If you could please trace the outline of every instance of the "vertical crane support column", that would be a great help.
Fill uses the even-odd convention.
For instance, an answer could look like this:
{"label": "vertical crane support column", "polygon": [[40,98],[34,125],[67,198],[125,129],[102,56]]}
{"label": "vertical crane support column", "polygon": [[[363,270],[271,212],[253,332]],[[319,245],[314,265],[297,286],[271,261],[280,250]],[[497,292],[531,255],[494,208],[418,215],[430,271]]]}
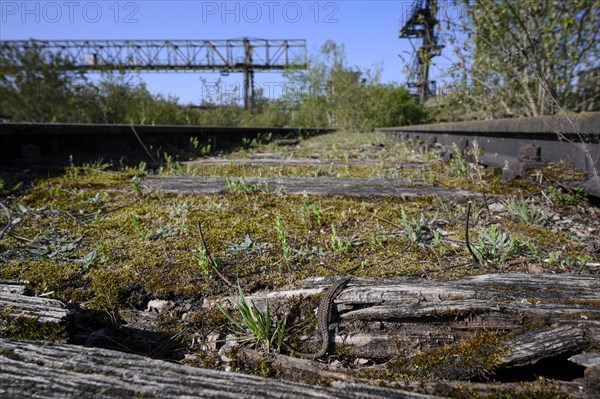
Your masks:
{"label": "vertical crane support column", "polygon": [[245,56],[244,71],[243,70],[244,76],[244,108],[246,109],[251,108],[254,98],[254,79],[253,58],[252,53],[253,49],[248,39],[244,39],[244,51]]}
{"label": "vertical crane support column", "polygon": [[435,16],[437,9],[437,0],[416,0],[414,1],[410,16],[400,30],[400,38],[406,38],[410,39],[414,38],[422,40],[420,47],[416,50],[413,75],[409,79],[407,83],[409,88],[413,89],[413,94],[421,104],[435,93],[435,81],[430,81],[429,76],[429,69],[432,58],[441,54],[441,50],[443,46],[438,44],[438,38],[435,32],[435,27],[439,22]]}

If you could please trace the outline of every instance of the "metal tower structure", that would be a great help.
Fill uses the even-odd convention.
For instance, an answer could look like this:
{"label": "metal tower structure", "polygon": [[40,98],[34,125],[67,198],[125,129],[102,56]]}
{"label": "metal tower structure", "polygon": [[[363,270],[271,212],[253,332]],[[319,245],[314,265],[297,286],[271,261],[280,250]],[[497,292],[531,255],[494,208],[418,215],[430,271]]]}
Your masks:
{"label": "metal tower structure", "polygon": [[429,69],[432,58],[441,54],[441,51],[444,46],[438,43],[438,37],[435,31],[439,22],[436,18],[437,6],[437,0],[415,0],[413,4],[408,18],[400,30],[399,38],[408,40],[416,39],[421,40],[421,46],[415,50],[415,56],[413,60],[413,70],[409,77],[407,84],[409,88],[413,90],[413,95],[417,98],[420,103],[424,103],[428,98],[434,95],[436,82],[429,79]]}
{"label": "metal tower structure", "polygon": [[[292,69],[306,69],[308,65],[306,39],[293,39],[275,40],[242,38],[226,40],[34,40],[0,41],[0,47],[8,47],[20,52],[35,47],[42,50],[60,54],[71,62],[71,70],[94,71],[118,70],[123,71],[219,71],[225,75],[231,72],[242,72],[244,76],[244,106],[249,107],[254,94],[253,87],[255,71],[262,71]],[[21,65],[6,65],[4,70],[19,69]]]}

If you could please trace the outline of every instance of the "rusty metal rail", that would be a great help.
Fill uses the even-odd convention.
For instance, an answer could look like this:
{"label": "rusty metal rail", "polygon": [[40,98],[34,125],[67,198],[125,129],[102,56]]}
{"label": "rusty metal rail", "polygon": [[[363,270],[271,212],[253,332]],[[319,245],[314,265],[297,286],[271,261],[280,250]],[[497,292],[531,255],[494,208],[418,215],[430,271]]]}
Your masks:
{"label": "rusty metal rail", "polygon": [[78,164],[97,160],[101,158],[105,161],[120,161],[126,163],[135,163],[141,161],[151,162],[163,158],[165,152],[173,156],[192,156],[209,143],[211,150],[224,150],[241,146],[244,140],[295,137],[316,135],[331,131],[331,129],[273,128],[245,127],[174,126],[165,125],[126,125],[43,123],[28,123],[0,122],[0,166],[67,165],[71,162]]}
{"label": "rusty metal rail", "polygon": [[462,150],[478,148],[482,154],[477,161],[487,166],[502,168],[504,178],[509,179],[524,176],[526,171],[541,167],[550,162],[566,162],[588,173],[590,179],[579,185],[589,194],[600,198],[600,181],[597,176],[600,171],[600,111],[571,117],[557,116],[448,123],[382,128],[377,130],[401,139],[416,140],[431,148],[437,146],[446,147],[448,155],[452,153],[454,143]]}

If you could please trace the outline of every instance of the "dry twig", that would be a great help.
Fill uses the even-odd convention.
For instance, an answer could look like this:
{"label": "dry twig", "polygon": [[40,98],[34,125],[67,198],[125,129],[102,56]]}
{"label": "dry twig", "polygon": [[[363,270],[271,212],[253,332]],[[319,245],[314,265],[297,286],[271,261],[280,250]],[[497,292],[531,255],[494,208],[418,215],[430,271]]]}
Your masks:
{"label": "dry twig", "polygon": [[470,200],[467,204],[466,218],[465,233],[465,237],[466,245],[468,250],[475,262],[479,265],[480,263],[479,259],[478,259],[473,250],[470,244],[469,237],[469,226],[470,218],[471,202]]}
{"label": "dry twig", "polygon": [[228,286],[230,287],[234,287],[234,285],[218,270],[218,266],[214,259],[212,257],[205,241],[203,233],[200,222],[197,221],[197,226],[203,247],[210,262],[211,266],[220,279]]}
{"label": "dry twig", "polygon": [[13,220],[7,207],[1,202],[0,201],[0,206],[4,211],[6,215],[7,219],[7,224],[0,231],[0,239],[2,239],[8,230],[12,227],[13,223]]}
{"label": "dry twig", "polygon": [[369,215],[377,219],[387,223],[393,226],[401,229],[404,230],[404,227],[391,221],[381,217],[377,215],[370,212],[367,212]]}
{"label": "dry twig", "polygon": [[141,145],[149,157],[152,161],[152,162],[156,163],[156,161],[155,159],[150,152],[141,139],[141,138],[138,134],[133,125],[130,125],[131,128],[134,134]]}

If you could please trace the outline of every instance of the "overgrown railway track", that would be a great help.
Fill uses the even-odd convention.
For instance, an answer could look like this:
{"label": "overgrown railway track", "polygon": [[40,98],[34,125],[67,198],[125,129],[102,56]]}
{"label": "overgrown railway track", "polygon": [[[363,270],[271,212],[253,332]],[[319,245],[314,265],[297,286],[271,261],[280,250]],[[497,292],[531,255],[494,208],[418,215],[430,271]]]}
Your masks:
{"label": "overgrown railway track", "polygon": [[478,162],[484,165],[503,168],[503,177],[509,179],[525,176],[529,170],[540,168],[550,162],[566,162],[588,174],[588,180],[579,184],[587,194],[600,197],[600,182],[597,175],[600,170],[600,113],[590,113],[579,116],[558,116],[449,123],[382,128],[376,130],[394,136],[399,139],[420,141],[426,148],[443,147],[447,150],[447,154],[451,155],[455,144],[457,149],[475,154]]}
{"label": "overgrown railway track", "polygon": [[[8,308],[0,317],[0,364],[9,383],[0,396],[27,396],[31,392],[71,392],[74,397],[84,390],[92,397],[101,397],[107,384],[126,396],[165,396],[164,392],[208,396],[215,388],[204,381],[219,381],[217,396],[243,397],[254,388],[279,395],[297,386],[290,381],[320,384],[331,382],[337,391],[305,386],[306,396],[349,397],[339,384],[350,383],[375,397],[421,398],[423,394],[460,397],[474,395],[593,397],[598,387],[598,277],[600,270],[600,209],[574,190],[566,190],[557,183],[585,175],[568,165],[553,162],[539,170],[540,181],[501,181],[496,169],[482,167],[457,149],[428,151],[423,137],[404,142],[382,133],[335,132],[301,140],[258,141],[258,136],[237,136],[237,151],[223,151],[211,140],[210,156],[190,150],[208,145],[198,137],[177,147],[167,128],[161,127],[166,146],[159,148],[144,131],[135,127],[127,137],[144,161],[132,165],[119,162],[123,153],[118,147],[115,159],[93,152],[92,162],[53,168],[33,158],[22,160],[0,173],[0,308]],[[234,366],[251,374],[267,369],[286,381],[285,387],[276,381],[226,372]],[[338,296],[333,288],[319,301],[318,295],[348,274],[353,279]],[[320,361],[290,357],[283,342],[298,352],[318,355]],[[84,131],[69,136],[75,149],[91,137]],[[261,332],[245,323],[241,311],[254,320],[263,319]],[[98,355],[111,362],[114,370],[96,368]],[[107,136],[114,144],[125,136],[104,134],[99,126],[98,141]],[[143,145],[161,163],[151,168]],[[374,390],[373,385],[400,388],[408,392]],[[43,387],[31,386],[31,375],[38,375]],[[139,367],[154,361],[152,374]],[[75,373],[67,360],[74,358],[79,362]],[[250,337],[247,345],[240,344],[241,337]],[[239,295],[230,292],[235,281]]]}
{"label": "overgrown railway track", "polygon": [[[242,146],[254,140],[263,141],[278,138],[303,137],[331,132],[331,129],[236,127],[175,126],[28,123],[0,122],[0,165],[17,166],[79,164],[100,159],[132,163],[142,161],[156,163],[167,154],[181,160],[196,156],[205,151],[215,151]],[[376,131],[402,139],[419,142],[427,149],[443,147],[448,158],[458,149],[471,155],[471,160],[486,166],[502,168],[503,178],[510,179],[527,176],[530,170],[541,168],[549,162],[565,162],[587,173],[587,180],[575,183],[589,195],[600,197],[600,181],[597,174],[600,169],[600,113],[590,113],[582,115],[568,117],[562,116],[492,120],[381,128]]]}

